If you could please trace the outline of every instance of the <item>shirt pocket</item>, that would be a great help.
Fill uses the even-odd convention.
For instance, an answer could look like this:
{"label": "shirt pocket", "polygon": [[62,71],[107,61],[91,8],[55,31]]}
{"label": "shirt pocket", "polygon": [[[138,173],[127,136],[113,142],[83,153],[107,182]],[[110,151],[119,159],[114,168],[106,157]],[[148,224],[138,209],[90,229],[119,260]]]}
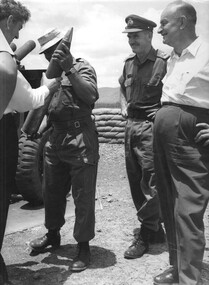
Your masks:
{"label": "shirt pocket", "polygon": [[127,102],[129,102],[131,98],[131,92],[133,87],[133,83],[134,81],[133,77],[127,77],[124,83],[124,85],[126,89],[126,98]]}
{"label": "shirt pocket", "polygon": [[146,96],[150,103],[158,103],[162,94],[162,83],[160,75],[154,75],[156,76],[152,76],[151,78],[145,86]]}

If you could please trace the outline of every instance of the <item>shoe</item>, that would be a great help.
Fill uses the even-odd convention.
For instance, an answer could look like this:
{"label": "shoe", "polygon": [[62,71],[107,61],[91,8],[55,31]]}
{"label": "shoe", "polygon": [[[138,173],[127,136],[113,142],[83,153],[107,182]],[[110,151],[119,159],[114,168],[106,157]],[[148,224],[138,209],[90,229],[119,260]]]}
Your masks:
{"label": "shoe", "polygon": [[131,259],[135,259],[140,257],[149,250],[149,247],[148,240],[144,238],[143,237],[140,230],[140,233],[137,235],[135,235],[134,239],[131,245],[124,253],[124,258]]}
{"label": "shoe", "polygon": [[162,226],[163,225],[160,225],[159,230],[157,232],[153,231],[150,231],[149,242],[150,244],[154,244],[163,243],[166,241],[166,238],[164,230]]}
{"label": "shoe", "polygon": [[154,285],[162,285],[160,284],[167,285],[179,283],[178,270],[176,268],[172,267],[166,270],[162,273],[158,275],[154,278]]}
{"label": "shoe", "polygon": [[41,252],[42,251],[47,247],[50,245],[54,249],[58,248],[60,246],[61,240],[60,232],[57,230],[51,230],[53,231],[49,231],[47,234],[40,238],[38,238],[30,242],[30,244],[29,244],[32,249],[33,250],[37,252]]}
{"label": "shoe", "polygon": [[2,255],[1,254],[0,252],[0,285],[4,285],[8,283],[9,282],[8,279],[8,275],[6,266]]}
{"label": "shoe", "polygon": [[87,242],[80,242],[77,247],[78,251],[76,257],[74,258],[71,270],[75,272],[77,272],[82,271],[86,269],[90,263],[90,252],[89,243]]}
{"label": "shoe", "polygon": [[5,279],[1,274],[0,277],[0,285],[14,285],[10,280],[9,282],[8,277],[5,281]]}

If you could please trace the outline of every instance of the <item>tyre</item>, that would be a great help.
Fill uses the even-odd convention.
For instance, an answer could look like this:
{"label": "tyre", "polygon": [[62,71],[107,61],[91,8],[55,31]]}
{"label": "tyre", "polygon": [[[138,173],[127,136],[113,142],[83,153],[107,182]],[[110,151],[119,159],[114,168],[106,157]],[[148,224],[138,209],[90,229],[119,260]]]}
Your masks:
{"label": "tyre", "polygon": [[25,134],[21,134],[19,141],[19,151],[17,168],[16,175],[16,183],[19,193],[23,196],[24,200],[25,200],[34,205],[39,205],[43,204],[43,198],[42,191],[43,187],[42,183],[43,169],[43,150],[49,136],[50,130],[47,130],[40,139],[29,140]]}

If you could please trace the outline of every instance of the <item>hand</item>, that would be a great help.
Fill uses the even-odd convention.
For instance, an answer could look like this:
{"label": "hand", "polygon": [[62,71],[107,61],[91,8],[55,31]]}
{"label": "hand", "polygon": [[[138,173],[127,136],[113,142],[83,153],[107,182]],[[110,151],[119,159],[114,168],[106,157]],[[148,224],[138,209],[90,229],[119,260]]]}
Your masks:
{"label": "hand", "polygon": [[158,109],[153,110],[149,115],[148,113],[147,117],[153,121],[154,121],[156,114],[156,113]]}
{"label": "hand", "polygon": [[45,74],[45,72],[42,77],[42,81],[41,85],[46,85],[48,87],[49,91],[53,93],[58,90],[61,84],[62,77],[61,79],[61,77],[53,79],[48,79]]}
{"label": "hand", "polygon": [[128,117],[127,108],[123,108],[125,109],[121,109],[121,114],[124,119],[126,119]]}
{"label": "hand", "polygon": [[197,128],[201,128],[201,130],[199,131],[194,139],[196,143],[202,143],[204,147],[209,145],[209,124],[205,123],[199,123],[197,124],[196,125]]}
{"label": "hand", "polygon": [[30,139],[30,140],[34,141],[32,140],[36,140],[42,137],[42,133],[37,132],[35,133],[34,133],[27,137],[31,138]]}
{"label": "hand", "polygon": [[58,62],[63,71],[66,72],[73,66],[73,57],[71,53],[70,54],[70,50],[65,43],[62,43],[62,50],[55,50],[55,51],[52,56],[53,59]]}

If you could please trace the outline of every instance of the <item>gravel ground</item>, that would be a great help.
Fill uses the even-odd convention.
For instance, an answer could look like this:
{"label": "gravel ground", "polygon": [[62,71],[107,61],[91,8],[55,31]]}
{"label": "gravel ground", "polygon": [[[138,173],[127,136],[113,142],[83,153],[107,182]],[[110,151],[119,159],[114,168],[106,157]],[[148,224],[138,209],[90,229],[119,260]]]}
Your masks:
{"label": "gravel ground", "polygon": [[[61,247],[55,251],[47,250],[43,253],[36,256],[32,256],[28,244],[30,240],[45,233],[45,229],[43,225],[38,226],[24,231],[6,235],[5,238],[2,252],[6,262],[11,281],[16,285],[56,285],[60,284],[69,285],[152,285],[153,277],[163,271],[168,265],[168,255],[166,244],[154,245],[151,246],[149,252],[139,259],[131,260],[124,259],[123,254],[132,241],[133,235],[133,230],[140,227],[131,198],[128,185],[124,162],[124,150],[123,145],[111,144],[100,144],[100,157],[97,187],[96,237],[91,242],[91,264],[87,270],[79,273],[72,273],[70,269],[76,248],[76,243],[72,236],[74,220],[74,217],[68,218],[61,231],[62,241]],[[206,242],[202,276],[203,281],[203,285],[209,284],[209,210],[207,209],[205,216]]]}

